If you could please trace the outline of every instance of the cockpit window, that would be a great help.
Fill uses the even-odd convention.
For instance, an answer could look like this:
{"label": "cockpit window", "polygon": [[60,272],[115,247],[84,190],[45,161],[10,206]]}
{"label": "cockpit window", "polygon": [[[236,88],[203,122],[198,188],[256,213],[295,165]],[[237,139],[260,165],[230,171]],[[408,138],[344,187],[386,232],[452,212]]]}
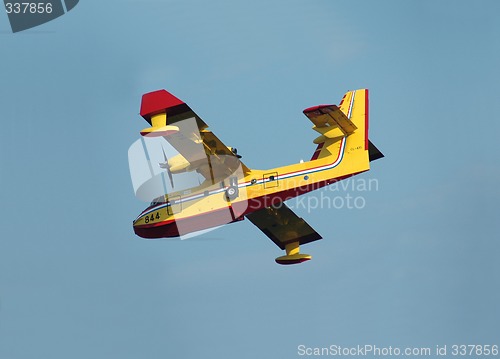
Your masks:
{"label": "cockpit window", "polygon": [[161,196],[156,198],[150,203],[150,207],[152,207],[163,204],[168,202],[165,196]]}

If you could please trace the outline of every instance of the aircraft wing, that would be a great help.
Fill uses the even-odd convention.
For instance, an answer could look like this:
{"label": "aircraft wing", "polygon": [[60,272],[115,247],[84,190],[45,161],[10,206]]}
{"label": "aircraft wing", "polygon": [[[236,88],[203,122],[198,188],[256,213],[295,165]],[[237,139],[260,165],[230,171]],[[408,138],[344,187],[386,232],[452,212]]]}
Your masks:
{"label": "aircraft wing", "polygon": [[187,171],[196,171],[209,180],[215,183],[233,174],[237,170],[241,168],[244,172],[248,171],[247,167],[242,164],[238,155],[220,141],[215,134],[208,130],[208,126],[189,106],[166,91],[162,90],[143,95],[141,107],[141,115],[151,124],[153,129],[149,133],[155,134],[155,123],[154,116],[163,110],[166,120],[157,129],[165,131],[165,127],[171,131],[163,137],[182,157],[187,162],[183,169]]}
{"label": "aircraft wing", "polygon": [[318,240],[322,238],[309,224],[299,217],[289,208],[283,202],[279,208],[269,207],[262,209],[245,216],[255,225],[279,247],[284,251],[287,245],[296,242],[303,244]]}

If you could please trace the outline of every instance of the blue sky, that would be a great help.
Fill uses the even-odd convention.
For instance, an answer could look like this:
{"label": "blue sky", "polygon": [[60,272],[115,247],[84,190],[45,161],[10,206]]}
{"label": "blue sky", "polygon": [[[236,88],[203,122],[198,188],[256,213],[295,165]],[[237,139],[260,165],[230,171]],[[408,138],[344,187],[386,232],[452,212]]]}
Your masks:
{"label": "blue sky", "polygon": [[[462,344],[500,344],[499,228],[500,172],[497,139],[499,124],[500,5],[495,1],[354,1],[230,2],[226,1],[82,1],[70,13],[34,29],[12,35],[6,15],[0,16],[0,117],[2,121],[0,139],[0,359],[63,358],[296,358],[298,346],[365,345],[411,347]],[[325,239],[306,246],[314,260],[299,266],[283,267],[273,263],[281,251],[247,220],[186,241],[144,241],[134,235],[131,222],[145,205],[134,197],[126,153],[146,124],[138,114],[141,94],[164,88],[188,103],[227,145],[237,147],[248,167],[268,168],[309,158],[314,150],[314,132],[302,109],[322,103],[338,103],[347,89],[370,88],[371,139],[387,156],[359,179],[377,179],[379,190],[346,192],[366,199],[364,209],[295,209]],[[321,192],[335,197],[345,192]]]}

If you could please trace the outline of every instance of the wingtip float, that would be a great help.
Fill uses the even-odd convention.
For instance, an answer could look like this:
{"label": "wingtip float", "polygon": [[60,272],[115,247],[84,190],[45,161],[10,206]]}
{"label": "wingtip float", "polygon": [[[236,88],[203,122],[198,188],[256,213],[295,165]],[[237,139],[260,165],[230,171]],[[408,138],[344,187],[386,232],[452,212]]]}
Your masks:
{"label": "wingtip float", "polygon": [[[164,190],[137,218],[133,224],[135,233],[144,238],[163,238],[174,237],[246,219],[255,225],[281,249],[287,253],[275,259],[278,264],[296,264],[311,260],[311,256],[300,252],[300,246],[322,238],[311,226],[285,205],[284,201],[352,176],[369,170],[371,161],[384,156],[368,138],[369,113],[368,89],[360,89],[346,93],[339,105],[321,105],[307,108],[303,112],[313,124],[313,129],[320,135],[313,141],[317,146],[310,161],[264,170],[250,169],[242,163],[235,149],[225,146],[211,131],[207,130],[208,126],[187,104],[165,90],[161,90],[145,94],[142,99],[140,114],[151,126],[139,132],[146,138],[158,138],[173,147],[179,154],[168,160],[161,144],[160,166],[168,175],[172,185],[170,191],[163,185]],[[203,178],[198,185],[185,190],[174,190],[174,176],[182,172],[195,172]]]}

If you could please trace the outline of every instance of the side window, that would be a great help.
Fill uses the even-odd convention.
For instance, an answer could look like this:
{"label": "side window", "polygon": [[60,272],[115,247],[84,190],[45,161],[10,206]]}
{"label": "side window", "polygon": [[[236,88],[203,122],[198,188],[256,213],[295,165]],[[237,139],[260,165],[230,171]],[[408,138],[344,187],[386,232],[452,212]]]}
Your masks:
{"label": "side window", "polygon": [[263,181],[264,187],[265,189],[277,187],[279,186],[278,177],[278,173],[276,172],[270,172],[272,173],[267,173],[263,175]]}

